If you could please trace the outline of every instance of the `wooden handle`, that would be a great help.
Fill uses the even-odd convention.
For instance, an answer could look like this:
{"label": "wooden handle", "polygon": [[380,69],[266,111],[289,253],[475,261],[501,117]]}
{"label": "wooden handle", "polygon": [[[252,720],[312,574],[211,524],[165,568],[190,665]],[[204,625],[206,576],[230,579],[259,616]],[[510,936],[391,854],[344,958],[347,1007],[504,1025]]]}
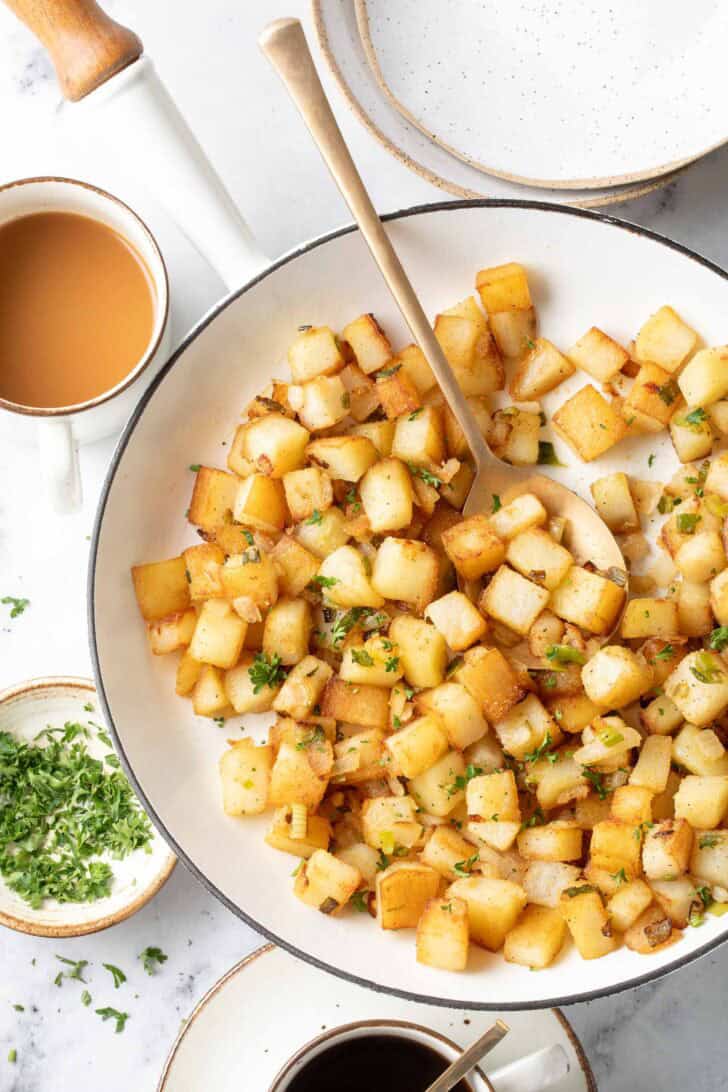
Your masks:
{"label": "wooden handle", "polygon": [[94,0],[5,0],[6,4],[29,28],[46,48],[53,62],[64,97],[72,102],[80,100],[138,58],[143,52],[142,42],[134,32],[111,19]]}

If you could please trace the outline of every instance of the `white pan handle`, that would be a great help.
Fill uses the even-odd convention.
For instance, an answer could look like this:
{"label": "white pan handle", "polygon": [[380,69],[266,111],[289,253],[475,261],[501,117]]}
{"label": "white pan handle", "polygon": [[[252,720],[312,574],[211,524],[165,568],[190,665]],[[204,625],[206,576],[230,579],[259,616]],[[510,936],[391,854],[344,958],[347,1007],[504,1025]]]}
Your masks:
{"label": "white pan handle", "polygon": [[158,199],[189,240],[219,274],[229,289],[240,287],[269,264],[233,201],[155,70],[150,58],[142,56],[80,101],[64,107],[65,118],[71,124],[81,126],[83,140],[96,140],[123,165],[133,165],[135,172],[142,171]]}
{"label": "white pan handle", "polygon": [[516,1060],[496,1070],[487,1073],[494,1092],[542,1092],[557,1085],[568,1075],[570,1068],[568,1056],[561,1044],[554,1044]]}

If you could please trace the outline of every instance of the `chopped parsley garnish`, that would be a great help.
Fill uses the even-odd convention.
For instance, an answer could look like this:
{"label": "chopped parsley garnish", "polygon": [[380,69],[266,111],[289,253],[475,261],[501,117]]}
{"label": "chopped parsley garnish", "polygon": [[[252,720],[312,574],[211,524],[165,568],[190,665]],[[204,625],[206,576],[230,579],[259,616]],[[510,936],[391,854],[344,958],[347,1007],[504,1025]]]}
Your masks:
{"label": "chopped parsley garnish", "polygon": [[667,405],[672,405],[679,393],[678,387],[674,380],[670,380],[663,385],[657,387],[657,392],[661,400]]}
{"label": "chopped parsley garnish", "polygon": [[313,578],[312,584],[313,583],[323,588],[329,588],[334,586],[340,582],[337,577],[329,577],[318,574]]}
{"label": "chopped parsley garnish", "polygon": [[372,613],[372,608],[354,607],[336,619],[331,631],[331,638],[334,645],[340,644],[347,635],[362,618]]}
{"label": "chopped parsley garnish", "polygon": [[401,362],[391,367],[379,370],[376,375],[374,379],[380,379],[390,377],[398,372],[402,367]]}
{"label": "chopped parsley garnish", "polygon": [[394,672],[398,670],[399,664],[399,656],[393,656],[388,658],[385,662],[385,673]]}
{"label": "chopped parsley garnish", "polygon": [[149,975],[153,975],[157,966],[161,966],[168,958],[166,954],[158,947],[154,946],[147,946],[140,954],[138,958],[142,960],[143,965],[145,972]]}
{"label": "chopped parsley garnish", "polygon": [[699,849],[713,848],[718,845],[721,839],[716,835],[704,835],[699,838],[698,845]]}
{"label": "chopped parsley garnish", "polygon": [[709,636],[708,643],[709,648],[719,652],[723,651],[728,645],[728,626],[721,626],[714,629]]}
{"label": "chopped parsley garnish", "polygon": [[701,515],[694,513],[679,513],[676,518],[676,522],[677,530],[681,533],[692,535],[695,531],[697,525],[701,519]]}
{"label": "chopped parsley garnish", "polygon": [[453,872],[460,877],[467,877],[472,873],[473,867],[480,859],[480,855],[477,850],[472,856],[462,861],[456,862],[453,866]]}
{"label": "chopped parsley garnish", "polygon": [[484,774],[484,769],[473,764],[468,764],[466,768],[465,775],[457,775],[452,783],[447,790],[448,796],[452,796],[457,792],[465,789],[469,781],[478,776]]}
{"label": "chopped parsley garnish", "polygon": [[247,529],[243,529],[242,533],[244,537],[250,546],[254,546],[254,538],[251,532]]}
{"label": "chopped parsley garnish", "polygon": [[126,980],[126,975],[120,968],[114,965],[103,962],[102,966],[111,973],[113,980],[114,988],[118,989]]}
{"label": "chopped parsley garnish", "polygon": [[83,705],[83,710],[87,712],[94,712],[94,707],[92,703],[88,702]]}
{"label": "chopped parsley garnish", "polygon": [[321,523],[323,518],[322,513],[315,507],[311,515],[305,522],[308,525],[316,525]]}
{"label": "chopped parsley garnish", "polygon": [[549,441],[539,441],[538,448],[538,464],[542,465],[565,466],[557,457],[553,443]]}
{"label": "chopped parsley garnish", "polygon": [[492,514],[497,512],[501,509],[502,505],[500,496],[496,494],[492,494]]}
{"label": "chopped parsley garnish", "polygon": [[10,618],[13,619],[23,614],[30,604],[30,600],[26,598],[18,598],[11,596],[4,596],[0,601],[3,605],[11,606],[10,614]]}
{"label": "chopped parsley garnish", "polygon": [[284,673],[280,656],[275,652],[269,658],[263,651],[255,654],[254,661],[247,671],[253,686],[253,693],[258,694],[265,686],[273,688],[283,681]]}
{"label": "chopped parsley garnish", "polygon": [[8,1053],[8,1062],[14,1065],[17,1061],[17,1048],[11,1048]]}
{"label": "chopped parsley garnish", "polygon": [[583,775],[591,785],[594,790],[597,794],[600,800],[604,800],[613,789],[605,787],[603,775],[598,772],[583,766],[582,771]]}
{"label": "chopped parsley garnish", "polygon": [[546,819],[544,813],[540,806],[538,806],[529,818],[521,823],[521,829],[527,829],[546,824]]}
{"label": "chopped parsley garnish", "polygon": [[190,464],[189,469],[191,471],[196,473],[200,471],[201,467],[201,464]]}
{"label": "chopped parsley garnish", "polygon": [[419,467],[408,461],[408,467],[412,475],[419,478],[427,484],[436,489],[442,486],[442,480],[432,473],[423,467]]}
{"label": "chopped parsley garnish", "polygon": [[68,723],[60,739],[46,730],[46,746],[19,741],[7,732],[0,732],[0,873],[9,887],[34,908],[40,908],[45,898],[54,898],[61,902],[93,901],[109,894],[114,873],[108,861],[99,859],[103,854],[118,859],[150,844],[153,830],[122,771],[109,771],[108,764],[90,755],[81,737],[89,730]]}
{"label": "chopped parsley garnish", "polygon": [[374,666],[374,661],[369,652],[364,649],[351,648],[351,656],[353,661],[360,666],[369,667]]}
{"label": "chopped parsley garnish", "polygon": [[707,420],[707,412],[702,407],[698,407],[679,419],[676,423],[688,426],[695,430],[700,430],[700,426]]}
{"label": "chopped parsley garnish", "polygon": [[648,460],[648,466],[650,469],[653,465],[656,458],[656,455],[653,453],[649,455]]}
{"label": "chopped parsley garnish", "polygon": [[551,645],[546,650],[546,658],[551,661],[558,663],[574,663],[580,665],[585,664],[586,660],[585,654],[579,650],[570,646],[564,645]]}
{"label": "chopped parsley garnish", "polygon": [[670,514],[676,506],[682,503],[682,498],[678,497],[674,497],[664,493],[660,498],[657,508],[660,514]]}
{"label": "chopped parsley garnish", "polygon": [[614,880],[618,887],[628,882],[625,870],[623,867],[616,872],[612,875],[612,879]]}
{"label": "chopped parsley garnish", "polygon": [[316,726],[309,735],[301,739],[296,745],[296,750],[304,750],[317,743],[321,749],[320,745],[325,741],[325,732],[321,726]]}
{"label": "chopped parsley garnish", "polygon": [[[660,652],[656,653],[654,657],[655,660],[663,661],[671,659],[674,653],[673,645],[667,643]],[[726,631],[726,638],[728,642],[728,628]]]}
{"label": "chopped parsley garnish", "polygon": [[354,893],[349,900],[351,905],[357,912],[364,913],[368,912],[369,906],[369,892],[365,890],[359,890]]}
{"label": "chopped parsley garnish", "polygon": [[423,411],[423,407],[420,407],[409,414],[408,420],[411,422],[415,420]]}
{"label": "chopped parsley garnish", "polygon": [[524,754],[523,761],[529,763],[535,763],[541,758],[546,756],[552,742],[551,733],[547,731],[541,743],[532,751]]}
{"label": "chopped parsley garnish", "polygon": [[704,651],[696,653],[695,662],[690,668],[691,674],[700,682],[704,684],[715,684],[720,682],[725,678],[724,673],[720,665],[710,652]]}
{"label": "chopped parsley garnish", "polygon": [[88,990],[84,990],[81,995],[80,999],[82,1004],[87,1007],[91,1004],[92,1000],[92,996]]}
{"label": "chopped parsley garnish", "polygon": [[62,956],[56,955],[56,959],[66,965],[71,967],[71,971],[59,972],[53,982],[58,986],[60,986],[64,977],[70,980],[76,980],[85,983],[83,973],[88,964],[88,960],[83,960],[75,961]]}
{"label": "chopped parsley garnish", "polygon": [[129,1017],[129,1013],[119,1011],[109,1006],[95,1010],[96,1014],[100,1015],[104,1022],[109,1019],[115,1020],[115,1033],[118,1034],[122,1032]]}
{"label": "chopped parsley garnish", "polygon": [[568,898],[573,898],[586,893],[594,892],[596,888],[589,884],[586,884],[578,886],[570,887],[565,889],[564,893]]}

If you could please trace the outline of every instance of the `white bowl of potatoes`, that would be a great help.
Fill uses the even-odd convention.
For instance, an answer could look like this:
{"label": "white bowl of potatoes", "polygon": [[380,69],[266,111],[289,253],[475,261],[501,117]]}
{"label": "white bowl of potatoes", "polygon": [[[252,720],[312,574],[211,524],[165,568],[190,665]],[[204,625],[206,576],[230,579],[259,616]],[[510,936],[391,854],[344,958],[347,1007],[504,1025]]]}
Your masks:
{"label": "white bowl of potatoes", "polygon": [[347,229],[303,247],[222,303],[191,333],[140,404],[116,452],[95,528],[90,575],[90,627],[98,690],[128,774],[173,849],[229,908],[293,953],[349,979],[417,999],[472,1008],[545,1006],[614,992],[672,970],[721,942],[728,926],[728,757],[726,753],[728,582],[724,530],[728,507],[728,374],[726,273],[673,243],[598,215],[537,204],[468,202],[426,207],[391,217],[387,227],[495,452],[514,463],[537,463],[595,504],[621,542],[630,572],[626,607],[624,574],[571,558],[561,543],[564,529],[528,497],[510,505],[494,495],[490,511],[464,522],[459,512],[471,477],[464,443],[355,231]]}

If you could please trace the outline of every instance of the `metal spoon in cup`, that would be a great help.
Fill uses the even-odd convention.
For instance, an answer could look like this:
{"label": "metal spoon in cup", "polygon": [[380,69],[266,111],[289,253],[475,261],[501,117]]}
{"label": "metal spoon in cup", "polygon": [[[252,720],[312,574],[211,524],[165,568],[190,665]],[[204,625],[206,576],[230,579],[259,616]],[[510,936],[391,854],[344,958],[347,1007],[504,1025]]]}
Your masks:
{"label": "metal spoon in cup", "polygon": [[508,1033],[511,1028],[499,1019],[477,1040],[424,1091],[427,1092],[448,1092],[476,1066],[478,1062],[497,1046]]}
{"label": "metal spoon in cup", "polygon": [[[289,18],[273,21],[259,36],[260,47],[279,75],[300,112],[320,152],[348,206],[414,338],[422,350],[465,437],[475,464],[476,474],[463,508],[464,516],[490,512],[494,493],[505,503],[525,492],[536,494],[551,517],[561,517],[565,522],[564,543],[580,565],[591,561],[600,571],[617,570],[623,575],[619,581],[627,594],[627,569],[622,553],[610,530],[589,504],[563,485],[542,474],[533,473],[530,468],[507,465],[492,454],[375,209],[350,154],[319,79],[300,21]],[[518,657],[527,663],[528,654]]]}

